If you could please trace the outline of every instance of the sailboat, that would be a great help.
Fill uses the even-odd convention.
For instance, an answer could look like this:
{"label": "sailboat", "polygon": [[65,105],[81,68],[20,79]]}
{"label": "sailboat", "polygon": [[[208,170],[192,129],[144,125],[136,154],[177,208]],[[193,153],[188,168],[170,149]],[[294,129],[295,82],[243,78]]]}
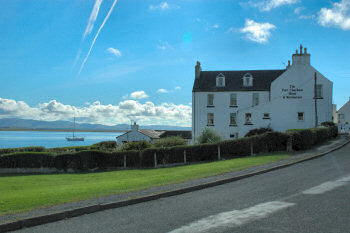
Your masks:
{"label": "sailboat", "polygon": [[84,137],[76,137],[75,134],[75,118],[74,116],[74,121],[73,136],[71,137],[66,137],[66,140],[69,141],[84,141]]}

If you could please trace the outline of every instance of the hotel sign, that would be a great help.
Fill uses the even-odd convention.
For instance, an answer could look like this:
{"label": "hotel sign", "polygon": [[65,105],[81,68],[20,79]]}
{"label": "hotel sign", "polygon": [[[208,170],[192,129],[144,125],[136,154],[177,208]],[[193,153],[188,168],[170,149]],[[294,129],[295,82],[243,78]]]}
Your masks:
{"label": "hotel sign", "polygon": [[302,99],[302,95],[301,95],[303,91],[303,89],[299,88],[297,88],[293,85],[289,85],[289,88],[282,88],[282,98],[285,99]]}

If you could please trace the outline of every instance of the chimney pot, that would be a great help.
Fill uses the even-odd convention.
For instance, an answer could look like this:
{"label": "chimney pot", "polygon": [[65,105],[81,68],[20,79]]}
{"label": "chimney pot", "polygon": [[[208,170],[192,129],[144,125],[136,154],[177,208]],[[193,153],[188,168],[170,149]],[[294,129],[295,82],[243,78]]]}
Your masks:
{"label": "chimney pot", "polygon": [[298,54],[298,50],[296,48],[296,53],[294,54]]}
{"label": "chimney pot", "polygon": [[198,60],[195,67],[195,79],[199,79],[201,70],[200,62]]}
{"label": "chimney pot", "polygon": [[288,68],[290,65],[290,60],[288,60]]}
{"label": "chimney pot", "polygon": [[304,50],[304,54],[307,54],[307,48],[305,46]]}
{"label": "chimney pot", "polygon": [[301,44],[300,45],[300,54],[302,54],[302,48],[303,48]]}

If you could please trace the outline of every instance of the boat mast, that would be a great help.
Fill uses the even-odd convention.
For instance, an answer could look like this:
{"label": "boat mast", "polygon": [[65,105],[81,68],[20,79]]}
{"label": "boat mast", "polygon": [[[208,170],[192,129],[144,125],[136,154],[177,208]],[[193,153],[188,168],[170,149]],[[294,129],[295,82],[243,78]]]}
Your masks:
{"label": "boat mast", "polygon": [[74,122],[73,135],[73,139],[75,136],[74,137],[75,130],[75,115],[74,117]]}

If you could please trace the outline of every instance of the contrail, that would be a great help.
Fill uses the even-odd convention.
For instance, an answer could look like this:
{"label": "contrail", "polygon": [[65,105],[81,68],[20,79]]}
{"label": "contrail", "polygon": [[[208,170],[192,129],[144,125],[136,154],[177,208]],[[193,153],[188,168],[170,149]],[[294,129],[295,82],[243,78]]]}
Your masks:
{"label": "contrail", "polygon": [[88,23],[84,33],[82,41],[83,40],[84,40],[87,35],[90,34],[94,26],[94,24],[97,18],[99,11],[100,5],[101,5],[103,0],[96,0],[92,11],[88,21]]}
{"label": "contrail", "polygon": [[113,10],[115,5],[117,2],[117,0],[114,0],[114,1],[108,13],[100,27],[93,40],[89,50],[82,64],[81,65],[80,69],[78,73],[79,76],[81,72],[90,54],[96,40],[100,32],[104,26],[109,17]]}

